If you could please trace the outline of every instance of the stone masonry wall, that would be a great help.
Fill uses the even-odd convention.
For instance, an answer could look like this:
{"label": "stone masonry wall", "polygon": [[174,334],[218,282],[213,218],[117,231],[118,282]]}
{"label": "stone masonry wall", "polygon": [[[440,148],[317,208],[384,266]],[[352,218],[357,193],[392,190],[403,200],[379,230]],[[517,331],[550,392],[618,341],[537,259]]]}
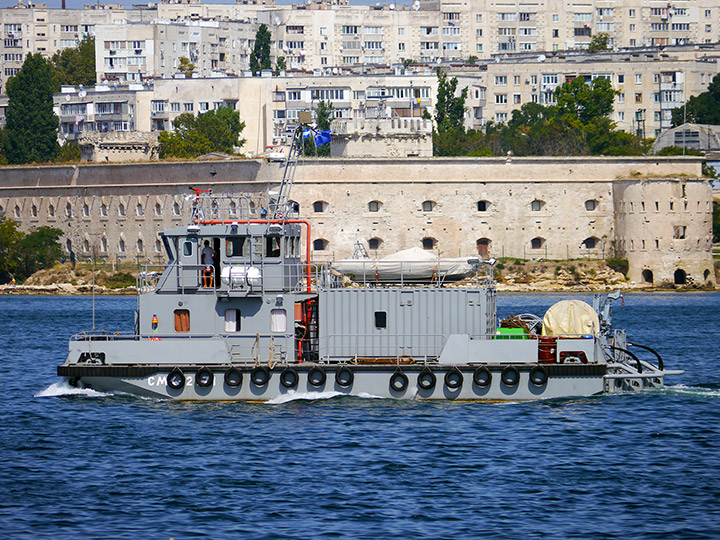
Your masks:
{"label": "stone masonry wall", "polygon": [[[305,160],[298,166],[291,197],[299,204],[301,217],[310,220],[315,259],[348,258],[358,240],[377,257],[414,246],[425,247],[445,257],[476,256],[552,259],[609,257],[616,252],[630,260],[630,279],[674,282],[679,269],[690,282],[714,281],[709,238],[711,223],[711,192],[708,182],[700,178],[700,160],[693,158],[652,158],[451,158],[345,159]],[[156,237],[159,231],[187,223],[190,210],[190,186],[213,189],[215,193],[262,195],[279,182],[284,165],[260,160],[0,168],[0,211],[19,222],[24,229],[47,224],[64,230],[63,246],[82,258],[96,254],[107,259],[160,261],[163,255]],[[647,207],[643,214],[637,208],[643,201]]]}

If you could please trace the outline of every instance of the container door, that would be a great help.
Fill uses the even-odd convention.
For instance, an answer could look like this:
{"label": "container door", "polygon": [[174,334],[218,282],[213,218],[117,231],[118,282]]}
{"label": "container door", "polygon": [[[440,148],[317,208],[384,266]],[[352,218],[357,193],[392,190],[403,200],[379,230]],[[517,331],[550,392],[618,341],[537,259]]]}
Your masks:
{"label": "container door", "polygon": [[180,288],[197,288],[200,283],[200,271],[198,251],[198,237],[190,237],[183,240],[180,247]]}

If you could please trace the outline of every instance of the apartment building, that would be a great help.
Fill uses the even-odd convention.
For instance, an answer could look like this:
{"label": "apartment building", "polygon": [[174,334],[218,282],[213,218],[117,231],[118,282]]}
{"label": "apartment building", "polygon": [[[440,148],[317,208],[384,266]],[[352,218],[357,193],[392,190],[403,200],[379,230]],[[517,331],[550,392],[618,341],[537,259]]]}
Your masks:
{"label": "apartment building", "polygon": [[140,82],[153,78],[171,78],[178,75],[181,57],[187,58],[194,66],[192,76],[203,78],[238,73],[248,69],[251,49],[250,45],[253,41],[258,27],[256,23],[237,21],[196,20],[186,19],[178,22],[156,21],[149,23],[133,23],[96,25],[96,68],[98,81]]}
{"label": "apartment building", "polygon": [[702,48],[688,47],[668,47],[661,51],[656,49],[640,49],[591,55],[585,54],[572,54],[553,56],[532,56],[501,59],[487,64],[487,70],[481,78],[487,89],[486,107],[481,118],[474,118],[474,127],[480,127],[483,121],[505,122],[511,117],[512,111],[529,102],[551,105],[555,103],[554,92],[557,87],[579,76],[588,82],[601,77],[610,80],[613,88],[619,92],[615,99],[612,118],[620,129],[646,137],[656,137],[663,131],[671,127],[672,110],[681,106],[691,96],[704,92],[712,79],[719,71],[718,58],[720,47],[713,45]]}

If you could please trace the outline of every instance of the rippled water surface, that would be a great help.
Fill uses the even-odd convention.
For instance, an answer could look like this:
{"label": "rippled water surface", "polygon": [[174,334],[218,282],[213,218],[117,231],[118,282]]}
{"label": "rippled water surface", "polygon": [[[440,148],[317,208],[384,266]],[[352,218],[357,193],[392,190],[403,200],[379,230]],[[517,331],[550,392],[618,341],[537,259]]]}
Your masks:
{"label": "rippled water surface", "polygon": [[[176,403],[81,392],[73,394],[59,385],[54,368],[64,360],[69,334],[91,327],[90,298],[32,297],[1,297],[3,354],[0,377],[4,387],[0,401],[0,537],[46,539],[152,539],[229,538],[262,539],[509,538],[720,539],[720,294],[628,294],[625,306],[615,305],[614,324],[626,328],[632,341],[659,349],[668,367],[685,369],[665,390],[642,394],[510,404],[396,402],[376,399],[340,398],[269,405],[234,403]],[[98,298],[97,326],[112,330],[132,330],[134,298]],[[560,295],[504,295],[498,299],[498,314],[533,312],[541,315]]]}

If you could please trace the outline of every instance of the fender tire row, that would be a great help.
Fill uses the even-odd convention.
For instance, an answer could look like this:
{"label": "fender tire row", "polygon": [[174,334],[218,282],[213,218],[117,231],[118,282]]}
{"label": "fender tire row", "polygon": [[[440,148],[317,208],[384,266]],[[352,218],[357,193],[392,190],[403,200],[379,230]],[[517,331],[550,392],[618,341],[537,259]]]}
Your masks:
{"label": "fender tire row", "polygon": [[[423,390],[431,390],[437,385],[437,377],[430,367],[426,366],[417,374],[417,386]],[[473,384],[482,389],[491,386],[493,376],[492,371],[486,366],[480,366],[474,370],[472,377]],[[463,373],[454,365],[445,372],[443,383],[451,390],[457,390],[462,386],[464,379]],[[250,373],[250,380],[255,386],[262,387],[267,385],[271,377],[271,371],[265,366],[254,366]],[[390,377],[389,384],[392,391],[403,392],[409,387],[409,377],[398,367]],[[544,386],[549,381],[549,373],[547,368],[541,365],[535,365],[529,371],[529,381],[535,386]],[[350,387],[354,381],[354,371],[347,366],[340,366],[335,372],[334,378],[337,385],[344,388]],[[297,387],[299,380],[298,370],[289,366],[284,368],[280,374],[280,382],[282,386],[289,389]],[[504,385],[511,387],[518,385],[520,380],[520,371],[516,366],[508,365],[502,369],[501,380]],[[174,390],[181,390],[186,385],[186,378],[180,367],[174,367],[167,377],[167,385]],[[321,366],[314,366],[308,372],[308,384],[317,388],[324,386],[327,381],[327,374]],[[195,383],[202,388],[210,388],[214,382],[214,373],[204,365],[195,372]],[[236,388],[242,385],[244,372],[235,367],[231,367],[224,372],[224,382],[228,387]]]}

